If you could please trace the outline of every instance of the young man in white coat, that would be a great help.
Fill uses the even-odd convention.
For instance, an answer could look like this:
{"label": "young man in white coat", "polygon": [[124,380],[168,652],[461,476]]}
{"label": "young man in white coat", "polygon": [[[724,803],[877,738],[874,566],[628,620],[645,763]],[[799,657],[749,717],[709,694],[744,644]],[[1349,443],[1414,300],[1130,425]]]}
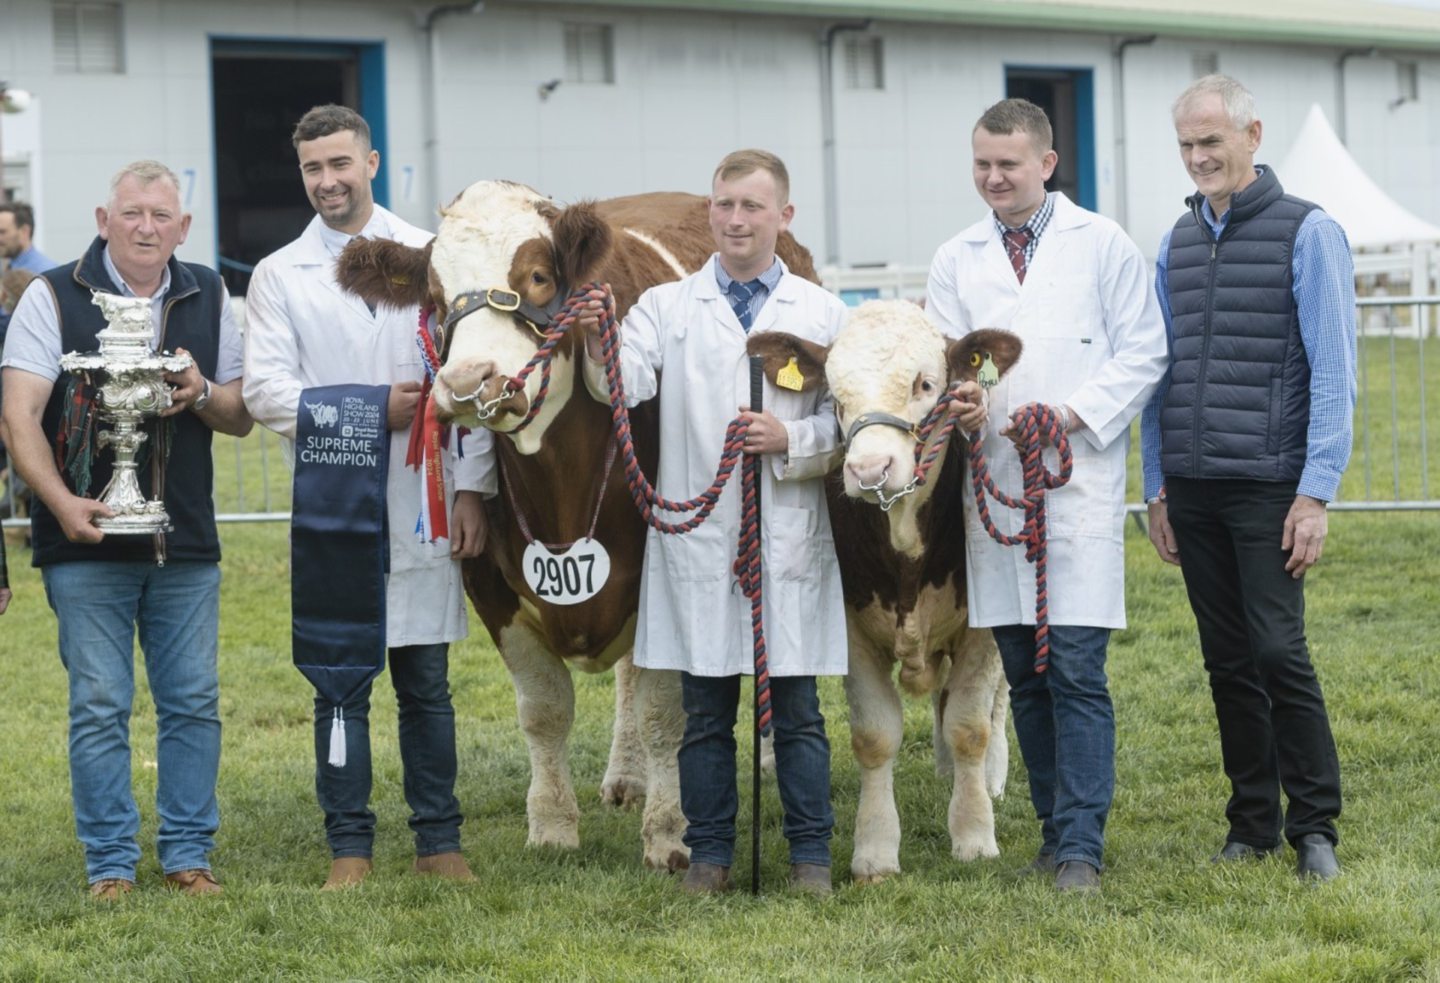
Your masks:
{"label": "young man in white coat", "polygon": [[[831,399],[824,385],[805,394],[765,383],[763,412],[750,412],[746,337],[753,333],[779,329],[828,347],[845,319],[844,303],[818,286],[791,273],[776,255],[776,242],[793,217],[787,169],[780,159],[765,151],[743,150],[727,155],[713,174],[708,216],[718,252],[700,270],[680,281],[651,288],[631,307],[621,328],[623,380],[631,404],[660,396],[661,437],[657,491],[669,499],[686,500],[707,488],[720,460],[727,423],[741,412],[750,422],[743,449],[764,456],[761,483],[764,617],[772,698],[776,767],[794,888],[821,895],[831,892],[830,756],[815,676],[845,674],[847,653],[841,585],[822,481],[839,459],[840,441]],[[704,895],[729,889],[738,808],[735,729],[743,674],[754,671],[750,607],[732,572],[741,525],[738,471],[707,522],[687,536],[648,531],[634,659],[637,666],[680,671],[687,720],[679,758],[681,801],[691,862],[681,889]],[[586,380],[596,398],[606,399],[600,347],[588,321]]]}
{"label": "young man in white coat", "polygon": [[[1018,495],[1022,488],[1022,462],[1001,437],[1011,437],[1009,417],[1027,402],[1055,406],[1070,438],[1075,464],[1069,484],[1048,493],[1049,669],[1035,673],[1035,573],[1021,549],[999,546],[986,532],[969,498],[966,504],[967,577],[970,624],[993,629],[1010,685],[1013,716],[1043,837],[1039,852],[1027,871],[1054,875],[1057,890],[1090,892],[1099,890],[1104,828],[1114,788],[1114,716],[1104,669],[1109,633],[1125,626],[1123,571],[1124,492],[1129,426],[1157,384],[1166,360],[1164,328],[1143,257],[1117,224],[1044,189],[1057,163],[1049,120],[1040,108],[1022,99],[1007,99],[986,110],[972,132],[974,182],[992,212],[941,247],[932,261],[926,309],[943,332],[955,338],[981,326],[1008,329],[1024,340],[1023,357],[991,392],[986,434],[992,475],[1000,489]],[[1021,512],[991,509],[1000,532],[1017,534],[1024,520]]]}
{"label": "young man in white coat", "polygon": [[[390,385],[386,424],[391,436],[387,483],[389,564],[385,590],[388,663],[399,706],[400,750],[416,848],[415,870],[464,880],[472,877],[460,850],[461,812],[453,790],[457,770],[453,708],[448,683],[448,644],[466,637],[467,621],[459,559],[479,554],[486,535],[480,495],[495,493],[488,431],[466,437],[465,458],[455,461],[456,439],[445,461],[447,488],[454,488],[449,541],[422,542],[414,532],[421,505],[421,479],[405,463],[409,429],[416,410],[424,370],[415,341],[417,310],[370,310],[361,298],[345,293],[335,281],[336,260],[349,240],[357,235],[388,238],[421,247],[432,237],[374,203],[371,184],[380,162],[364,118],[342,106],[314,107],[299,121],[293,136],[307,195],[317,214],[300,237],[257,264],[248,290],[244,398],[256,420],[292,442],[295,437],[301,392],[312,387],[351,384]],[[369,684],[344,706],[346,763],[338,767],[327,763],[332,707],[316,698],[316,786],[333,860],[326,890],[359,883],[370,873],[375,817],[370,807]]]}

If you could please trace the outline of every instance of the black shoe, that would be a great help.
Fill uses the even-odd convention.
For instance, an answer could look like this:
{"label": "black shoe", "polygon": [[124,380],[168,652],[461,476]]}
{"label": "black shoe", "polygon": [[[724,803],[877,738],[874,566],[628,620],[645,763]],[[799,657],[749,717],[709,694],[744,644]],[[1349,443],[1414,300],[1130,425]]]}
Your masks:
{"label": "black shoe", "polygon": [[1085,861],[1067,861],[1060,864],[1056,873],[1055,884],[1056,890],[1063,893],[1081,893],[1086,894],[1097,893],[1101,890],[1100,873],[1096,867]]}
{"label": "black shoe", "polygon": [[1018,877],[1029,877],[1039,875],[1053,875],[1056,868],[1054,853],[1047,853],[1042,851],[1028,864],[1016,872]]}
{"label": "black shoe", "polygon": [[1304,880],[1328,881],[1340,875],[1340,867],[1334,851],[1334,846],[1324,834],[1314,833],[1303,836],[1295,845],[1297,856],[1297,876]]}
{"label": "black shoe", "polygon": [[1262,848],[1235,841],[1227,841],[1219,852],[1210,858],[1212,863],[1220,863],[1243,860],[1259,860],[1276,854],[1279,849],[1279,845]]}

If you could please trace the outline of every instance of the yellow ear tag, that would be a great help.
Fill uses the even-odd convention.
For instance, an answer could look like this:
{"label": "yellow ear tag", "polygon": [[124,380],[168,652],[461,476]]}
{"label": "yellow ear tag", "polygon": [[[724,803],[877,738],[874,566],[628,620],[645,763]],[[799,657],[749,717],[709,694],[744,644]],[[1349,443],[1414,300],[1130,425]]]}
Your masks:
{"label": "yellow ear tag", "polygon": [[1000,374],[991,357],[990,352],[985,352],[983,358],[983,362],[978,373],[977,380],[982,389],[987,390],[999,383]]}
{"label": "yellow ear tag", "polygon": [[796,358],[792,356],[789,360],[787,365],[780,369],[776,375],[776,384],[783,388],[798,392],[803,390],[804,378],[798,367]]}

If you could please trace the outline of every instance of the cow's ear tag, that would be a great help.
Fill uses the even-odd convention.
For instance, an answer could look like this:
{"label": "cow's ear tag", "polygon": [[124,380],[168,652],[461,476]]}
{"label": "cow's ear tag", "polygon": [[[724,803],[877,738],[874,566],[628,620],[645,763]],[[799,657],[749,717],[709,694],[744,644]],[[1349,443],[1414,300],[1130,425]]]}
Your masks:
{"label": "cow's ear tag", "polygon": [[797,357],[791,356],[786,366],[777,371],[775,382],[779,386],[794,391],[799,392],[803,390],[804,378],[797,365]]}
{"label": "cow's ear tag", "polygon": [[1000,374],[989,352],[984,352],[983,361],[978,371],[977,380],[982,389],[988,390],[999,383]]}

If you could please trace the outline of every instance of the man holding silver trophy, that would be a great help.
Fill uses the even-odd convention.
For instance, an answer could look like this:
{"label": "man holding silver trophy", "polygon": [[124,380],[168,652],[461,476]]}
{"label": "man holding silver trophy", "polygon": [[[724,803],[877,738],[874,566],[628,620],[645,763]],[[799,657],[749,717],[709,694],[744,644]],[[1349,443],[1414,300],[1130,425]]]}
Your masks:
{"label": "man holding silver trophy", "polygon": [[58,622],[60,655],[69,675],[69,750],[73,803],[92,896],[113,900],[132,890],[139,858],[139,814],[130,785],[129,721],[134,694],[134,638],[137,631],[157,714],[158,852],[167,885],[194,895],[220,892],[207,859],[220,818],[215,792],[220,748],[217,659],[220,554],[212,496],[211,434],[216,431],[244,436],[253,425],[241,399],[242,345],[221,279],[213,270],[173,258],[189,229],[175,173],[156,161],[140,161],[123,168],[112,180],[108,202],[95,210],[99,235],[80,259],[45,274],[22,295],[10,325],[3,361],[3,434],[15,467],[34,490],[33,555]]}

